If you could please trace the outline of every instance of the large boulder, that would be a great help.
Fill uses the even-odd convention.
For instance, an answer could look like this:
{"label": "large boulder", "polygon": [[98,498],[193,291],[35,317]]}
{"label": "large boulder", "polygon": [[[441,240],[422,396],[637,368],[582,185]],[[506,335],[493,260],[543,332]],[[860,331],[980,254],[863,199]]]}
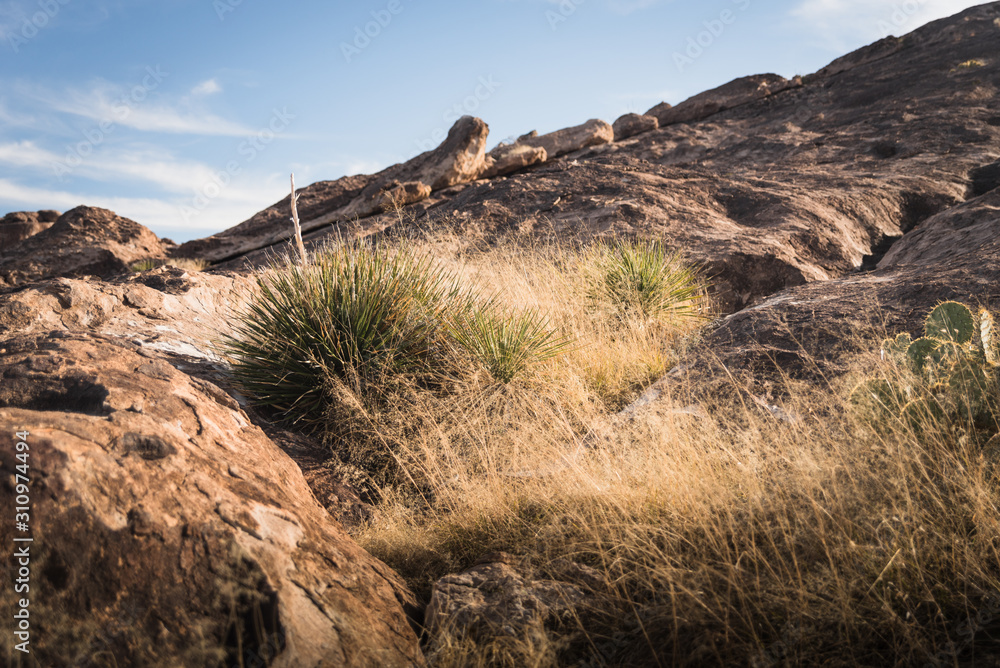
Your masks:
{"label": "large boulder", "polygon": [[10,252],[12,248],[25,239],[49,228],[60,216],[59,212],[48,210],[34,212],[17,212],[9,213],[0,220],[0,256]]}
{"label": "large boulder", "polygon": [[[0,298],[0,457],[6,470],[15,470],[15,433],[26,431],[30,458],[30,530],[17,535],[31,537],[32,654],[43,665],[105,665],[244,665],[301,666],[410,666],[423,664],[417,641],[404,609],[415,601],[392,570],[362,551],[317,503],[296,464],[266,436],[212,372],[215,367],[211,342],[242,278],[189,274],[167,267],[109,282],[58,278]],[[13,616],[15,603],[9,596],[0,603],[0,615]],[[11,479],[5,478],[3,494],[14,495]],[[12,527],[0,532],[10,545]]]}
{"label": "large boulder", "polygon": [[877,266],[885,269],[936,263],[944,264],[970,252],[974,252],[982,246],[1000,237],[1000,189],[994,189],[986,194],[968,201],[930,217],[891,246]]}
{"label": "large boulder", "polygon": [[67,212],[48,228],[24,240],[0,259],[0,285],[20,285],[54,276],[78,276],[89,275],[108,277],[130,271],[130,265],[139,260],[165,257],[165,249],[155,234],[140,224],[104,209],[81,206]]}
{"label": "large boulder", "polygon": [[[514,556],[504,553],[493,553],[484,557],[480,562],[463,572],[446,576],[435,582],[425,616],[426,626],[432,640],[430,646],[431,652],[451,641],[476,640],[482,645],[494,644],[513,654],[543,647],[546,643],[546,629],[571,623],[577,611],[588,599],[588,586],[559,580],[530,578],[519,572]],[[591,582],[604,584],[597,572],[572,563],[577,571],[587,570]]]}
{"label": "large boulder", "polygon": [[858,352],[872,353],[885,333],[909,332],[913,337],[921,336],[927,313],[940,301],[955,300],[974,306],[987,304],[994,308],[1000,298],[1000,224],[994,211],[980,209],[981,217],[975,217],[967,207],[955,207],[964,210],[961,217],[979,230],[966,234],[967,228],[945,226],[943,213],[925,223],[943,251],[932,252],[926,235],[917,235],[910,252],[900,252],[877,270],[784,290],[747,309],[728,316],[705,341],[705,351],[712,351],[706,366],[726,368],[717,375],[724,385],[733,377],[760,386],[773,382],[780,387],[787,378],[810,380],[826,384],[849,371]]}
{"label": "large boulder", "polygon": [[614,141],[614,131],[610,124],[602,120],[592,119],[580,125],[566,128],[546,134],[533,136],[527,135],[518,139],[515,145],[523,145],[544,148],[548,160],[579,150],[589,147],[608,143]]}
{"label": "large boulder", "polygon": [[620,117],[613,123],[614,141],[620,141],[642,133],[657,129],[659,125],[657,118],[651,114],[642,115],[634,113],[629,113]]}
{"label": "large boulder", "polygon": [[673,107],[661,104],[650,109],[646,114],[657,118],[660,127],[681,123],[688,123],[702,120],[721,111],[743,105],[787,89],[801,85],[801,79],[788,80],[776,74],[763,74],[738,78],[726,84],[694,96]]}
{"label": "large boulder", "polygon": [[[321,182],[300,190],[298,207],[302,231],[307,232],[338,223],[367,217],[386,210],[385,191],[401,184],[410,184],[401,194],[411,203],[423,198],[425,193],[478,179],[487,167],[485,148],[489,130],[485,122],[475,117],[464,116],[455,123],[440,146],[373,175],[351,176],[331,182]],[[196,257],[215,263],[257,251],[290,239],[292,233],[289,196],[237,226],[208,238],[191,241],[181,245],[173,254],[177,257]],[[418,187],[416,183],[424,184],[425,188]]]}
{"label": "large boulder", "polygon": [[546,149],[540,146],[536,147],[523,144],[506,145],[502,144],[490,152],[487,158],[487,166],[480,178],[488,179],[500,176],[504,176],[534,165],[544,163],[548,156]]}

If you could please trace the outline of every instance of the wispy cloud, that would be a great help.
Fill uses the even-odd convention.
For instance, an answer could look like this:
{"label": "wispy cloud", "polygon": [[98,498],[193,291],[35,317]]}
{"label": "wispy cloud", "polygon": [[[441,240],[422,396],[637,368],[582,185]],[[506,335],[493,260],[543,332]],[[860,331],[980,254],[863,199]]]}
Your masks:
{"label": "wispy cloud", "polygon": [[973,6],[981,4],[981,0],[913,0],[907,3],[896,0],[803,0],[790,10],[790,16],[798,28],[812,32],[832,50],[843,51],[894,34],[898,36],[909,32],[930,21],[946,17]]}
{"label": "wispy cloud", "polygon": [[200,83],[192,89],[192,94],[201,96],[204,95],[209,95],[221,92],[222,88],[215,78],[209,79]]}
{"label": "wispy cloud", "polygon": [[[146,132],[151,132],[219,136],[241,136],[250,133],[251,129],[238,122],[220,117],[208,111],[191,97],[172,101],[146,90],[138,83],[132,88],[99,80],[89,88],[54,91],[36,86],[21,85],[19,91],[23,97],[40,105],[46,110],[85,118],[98,123],[108,122]],[[140,81],[149,77],[143,76]]]}
{"label": "wispy cloud", "polygon": [[[162,149],[147,147],[128,147],[103,150],[89,157],[81,165],[73,170],[74,177],[106,182],[130,181],[151,184],[168,193],[191,193],[213,178],[214,170],[203,163],[175,159],[173,155]],[[33,169],[42,172],[41,176],[50,177],[59,172],[55,166],[65,160],[64,156],[38,146],[32,140],[0,144],[0,166],[7,165],[24,169]],[[253,199],[257,193],[257,189],[229,187],[224,193],[225,198],[235,201]]]}

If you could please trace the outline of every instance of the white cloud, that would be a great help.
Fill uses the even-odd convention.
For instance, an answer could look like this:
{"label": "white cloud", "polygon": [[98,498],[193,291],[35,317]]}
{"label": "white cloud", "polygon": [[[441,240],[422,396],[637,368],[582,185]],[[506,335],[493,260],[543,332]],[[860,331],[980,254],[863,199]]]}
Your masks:
{"label": "white cloud", "polygon": [[[0,164],[43,171],[50,177],[65,173],[81,178],[99,181],[137,181],[151,184],[166,192],[175,193],[193,193],[214,180],[215,169],[198,162],[178,160],[170,153],[159,149],[141,148],[111,149],[97,152],[83,160],[82,164],[68,171],[66,156],[55,153],[40,147],[30,140],[0,145]],[[243,201],[254,198],[259,191],[255,189],[234,187],[230,185],[219,196],[220,200]]]}
{"label": "white cloud", "polygon": [[981,4],[982,0],[803,0],[791,10],[790,15],[799,28],[816,33],[831,50],[842,52],[885,37],[891,34],[898,36],[908,33],[928,22],[949,16],[976,5]]}
{"label": "white cloud", "polygon": [[221,92],[222,88],[218,82],[213,78],[202,82],[193,88],[191,92],[195,95],[209,95]]}
{"label": "white cloud", "polygon": [[[131,88],[100,81],[87,90],[69,90],[56,92],[38,87],[22,87],[21,96],[43,105],[49,110],[86,118],[98,123],[107,122],[147,132],[173,133],[218,136],[240,136],[252,133],[251,129],[237,122],[225,119],[206,111],[187,98],[166,104],[154,91],[153,79],[145,75]],[[143,78],[151,85],[142,85]]]}

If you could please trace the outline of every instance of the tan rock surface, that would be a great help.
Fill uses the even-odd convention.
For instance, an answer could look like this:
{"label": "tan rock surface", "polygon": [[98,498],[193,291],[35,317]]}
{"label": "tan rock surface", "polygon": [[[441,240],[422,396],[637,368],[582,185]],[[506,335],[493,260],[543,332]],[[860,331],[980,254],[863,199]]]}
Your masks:
{"label": "tan rock surface", "polygon": [[32,613],[52,622],[35,646],[35,656],[46,665],[71,665],[101,650],[122,665],[200,665],[207,661],[250,662],[267,652],[278,657],[273,666],[422,665],[420,650],[403,608],[415,602],[393,571],[363,552],[318,504],[297,465],[250,418],[216,370],[211,344],[244,278],[187,273],[167,267],[111,282],[58,278],[0,297],[0,450],[5,469],[13,470],[13,432],[29,430],[38,589]]}
{"label": "tan rock surface", "polygon": [[613,123],[614,141],[619,141],[659,128],[659,123],[657,117],[648,112],[644,115],[632,113],[626,114],[620,117]]}
{"label": "tan rock surface", "polygon": [[608,143],[614,141],[614,132],[610,124],[598,119],[592,119],[583,124],[541,135],[518,139],[515,145],[522,145],[545,148],[548,160],[582,149]]}
{"label": "tan rock surface", "polygon": [[[298,207],[303,232],[308,232],[334,224],[368,216],[383,211],[383,190],[395,183],[421,182],[433,191],[477,179],[486,167],[485,148],[489,128],[481,119],[465,116],[457,121],[442,144],[434,150],[423,153],[404,163],[394,165],[374,175],[351,176],[331,182],[320,182],[301,189]],[[177,257],[197,257],[216,263],[281,243],[291,237],[290,212],[290,196],[234,227],[213,236],[183,244],[173,254]]]}
{"label": "tan rock surface", "polygon": [[81,206],[65,213],[47,229],[27,238],[0,258],[0,287],[27,283],[54,276],[76,276],[91,275],[106,277],[129,272],[131,264],[139,260],[164,257],[164,247],[154,233],[136,222],[119,216],[108,210]]}

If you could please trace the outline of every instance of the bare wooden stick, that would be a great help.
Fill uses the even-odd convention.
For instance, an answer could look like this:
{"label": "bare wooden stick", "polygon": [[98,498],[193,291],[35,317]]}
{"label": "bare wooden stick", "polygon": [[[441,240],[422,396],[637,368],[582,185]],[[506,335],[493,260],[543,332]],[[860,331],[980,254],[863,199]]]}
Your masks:
{"label": "bare wooden stick", "polygon": [[300,225],[297,210],[297,201],[298,197],[295,186],[294,173],[291,173],[291,201],[292,221],[294,226],[294,230],[301,263],[304,265],[307,261],[307,256],[302,237]]}

